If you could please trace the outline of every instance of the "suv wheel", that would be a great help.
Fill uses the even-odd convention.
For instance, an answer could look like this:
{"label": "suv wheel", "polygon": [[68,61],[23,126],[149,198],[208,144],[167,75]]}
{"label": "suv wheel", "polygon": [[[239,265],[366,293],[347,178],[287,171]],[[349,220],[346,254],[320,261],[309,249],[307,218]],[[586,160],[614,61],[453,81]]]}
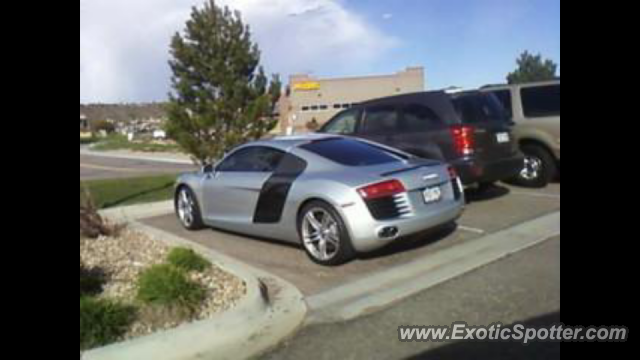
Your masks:
{"label": "suv wheel", "polygon": [[522,145],[522,150],[525,155],[525,164],[516,181],[520,185],[530,187],[542,188],[548,185],[554,177],[557,170],[555,160],[547,150],[537,145]]}

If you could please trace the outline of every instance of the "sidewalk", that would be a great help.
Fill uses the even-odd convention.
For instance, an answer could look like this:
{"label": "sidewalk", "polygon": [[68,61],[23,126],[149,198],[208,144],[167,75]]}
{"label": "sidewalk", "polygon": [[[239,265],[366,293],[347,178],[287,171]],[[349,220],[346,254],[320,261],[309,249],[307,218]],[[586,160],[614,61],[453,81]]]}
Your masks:
{"label": "sidewalk", "polygon": [[498,321],[506,325],[521,321],[528,326],[546,326],[559,321],[560,305],[560,236],[542,243],[412,296],[385,310],[347,322],[308,326],[286,343],[261,359],[295,360],[303,358],[307,360],[354,359],[421,359],[425,360],[480,359],[560,359],[560,345],[556,343],[532,343],[525,346],[519,343],[463,342],[399,342],[398,337],[398,327],[408,325],[432,325],[449,326],[454,322],[464,321],[471,325],[488,325]]}

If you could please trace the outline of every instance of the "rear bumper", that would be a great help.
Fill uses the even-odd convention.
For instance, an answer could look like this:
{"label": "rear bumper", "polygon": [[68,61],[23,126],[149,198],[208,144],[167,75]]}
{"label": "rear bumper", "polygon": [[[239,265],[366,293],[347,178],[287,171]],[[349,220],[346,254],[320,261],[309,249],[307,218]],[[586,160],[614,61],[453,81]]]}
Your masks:
{"label": "rear bumper", "polygon": [[478,183],[492,182],[510,179],[518,175],[522,169],[524,161],[523,155],[519,154],[510,157],[490,162],[486,162],[475,159],[469,159],[454,161],[452,164],[458,172],[462,180],[463,184],[468,185]]}
{"label": "rear bumper", "polygon": [[[373,219],[370,214],[364,203],[353,206],[346,209],[341,209],[342,214],[345,218],[347,227],[348,227],[354,249],[359,252],[369,252],[383,247],[390,243],[407,236],[426,231],[457,220],[462,214],[464,210],[465,200],[464,195],[457,201],[451,200],[450,195],[447,190],[447,195],[450,200],[445,200],[437,206],[423,208],[415,211],[413,215],[409,217],[392,219],[383,221]],[[395,236],[388,238],[384,238],[379,235],[382,229],[392,227],[397,229]],[[418,196],[418,194],[414,194],[411,196]]]}

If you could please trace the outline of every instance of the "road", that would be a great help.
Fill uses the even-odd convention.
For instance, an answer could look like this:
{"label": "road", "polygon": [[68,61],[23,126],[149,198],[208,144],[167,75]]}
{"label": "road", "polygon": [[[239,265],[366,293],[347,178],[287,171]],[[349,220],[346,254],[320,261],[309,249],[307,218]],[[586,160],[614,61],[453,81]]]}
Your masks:
{"label": "road", "polygon": [[521,321],[528,326],[547,326],[559,321],[560,305],[560,236],[536,246],[424,291],[385,310],[350,322],[307,327],[279,348],[262,358],[267,359],[304,359],[308,360],[359,359],[499,359],[560,359],[560,346],[556,343],[534,343],[526,346],[516,343],[464,343],[398,342],[398,325],[450,325],[454,322],[463,321],[471,325],[487,325],[499,321],[506,325]]}
{"label": "road", "polygon": [[172,174],[194,170],[195,166],[148,160],[139,160],[119,158],[111,158],[99,156],[94,156],[80,153],[80,180],[113,179],[166,174]]}

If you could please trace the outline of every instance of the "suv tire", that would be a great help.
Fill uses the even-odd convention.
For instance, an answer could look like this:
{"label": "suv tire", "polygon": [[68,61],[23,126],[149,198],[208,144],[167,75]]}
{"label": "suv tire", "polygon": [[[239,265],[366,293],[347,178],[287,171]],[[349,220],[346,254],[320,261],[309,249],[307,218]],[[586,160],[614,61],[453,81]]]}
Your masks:
{"label": "suv tire", "polygon": [[557,168],[555,160],[551,154],[544,148],[538,145],[528,144],[522,146],[521,150],[525,155],[525,166],[515,181],[518,185],[535,188],[542,188],[548,185],[554,178],[557,172]]}

